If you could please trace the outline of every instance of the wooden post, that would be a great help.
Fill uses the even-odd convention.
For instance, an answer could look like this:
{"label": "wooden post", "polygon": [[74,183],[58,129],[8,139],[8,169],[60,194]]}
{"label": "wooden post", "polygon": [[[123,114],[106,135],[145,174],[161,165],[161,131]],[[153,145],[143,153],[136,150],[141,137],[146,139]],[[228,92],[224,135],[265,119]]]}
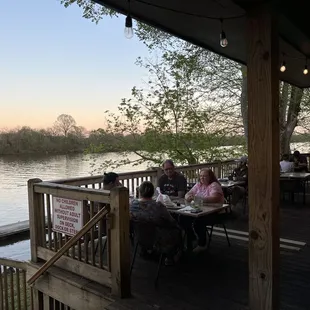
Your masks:
{"label": "wooden post", "polygon": [[43,246],[43,238],[45,229],[45,225],[44,220],[42,223],[42,219],[44,219],[44,206],[42,205],[42,201],[41,194],[34,192],[34,185],[43,181],[37,178],[28,180],[28,199],[29,215],[30,235],[31,257],[32,262],[38,262],[37,251],[37,246]]}
{"label": "wooden post", "polygon": [[248,76],[248,112],[249,134],[248,142],[249,164],[249,273],[249,297],[251,310],[279,310],[279,182],[279,75],[278,52],[278,36],[276,14],[270,5],[258,1],[247,10],[247,54]]}
{"label": "wooden post", "polygon": [[130,231],[129,202],[129,196],[128,189],[124,187],[118,187],[111,190],[111,205],[110,216],[111,222],[111,249],[110,247],[111,255],[111,262],[112,290],[113,294],[123,298],[130,297],[131,293],[130,282],[130,239],[129,235]]}

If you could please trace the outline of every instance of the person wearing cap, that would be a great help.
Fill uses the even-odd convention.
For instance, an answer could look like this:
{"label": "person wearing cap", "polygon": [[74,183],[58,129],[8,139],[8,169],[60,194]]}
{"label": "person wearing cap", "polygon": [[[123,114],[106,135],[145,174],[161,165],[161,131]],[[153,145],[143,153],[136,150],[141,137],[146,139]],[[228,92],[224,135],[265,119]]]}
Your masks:
{"label": "person wearing cap", "polygon": [[103,189],[106,190],[110,190],[115,187],[118,186],[122,186],[121,182],[119,180],[119,176],[118,174],[113,172],[108,172],[110,173],[104,173],[103,180]]}
{"label": "person wearing cap", "polygon": [[234,169],[232,174],[233,180],[238,181],[244,181],[244,185],[242,186],[234,186],[231,191],[231,195],[232,197],[231,202],[232,206],[234,206],[246,195],[248,184],[248,167],[247,165],[248,161],[248,157],[246,156],[242,156],[238,161],[239,161],[239,163],[238,167]]}
{"label": "person wearing cap", "polygon": [[239,181],[245,181],[247,184],[248,178],[248,168],[247,164],[248,162],[248,158],[247,156],[243,156],[238,160],[239,164],[238,167],[233,170],[232,176],[234,180]]}

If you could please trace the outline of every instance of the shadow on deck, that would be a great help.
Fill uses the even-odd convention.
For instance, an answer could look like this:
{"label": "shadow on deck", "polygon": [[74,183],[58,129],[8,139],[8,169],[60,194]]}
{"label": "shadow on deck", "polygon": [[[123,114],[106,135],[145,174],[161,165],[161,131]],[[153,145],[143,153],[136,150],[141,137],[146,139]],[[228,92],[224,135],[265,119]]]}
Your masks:
{"label": "shadow on deck", "polygon": [[[163,267],[159,280],[159,288],[155,289],[153,281],[156,273],[157,263],[137,257],[135,266],[132,276],[132,286],[133,298],[116,301],[109,309],[171,309],[238,310],[248,309],[248,268],[247,231],[248,225],[246,216],[238,216],[238,218],[227,225],[233,235],[231,239],[232,246],[228,247],[225,237],[219,234],[214,235],[209,252],[197,257],[191,257],[188,261],[184,261],[173,267]],[[280,273],[281,299],[281,309],[288,309],[292,310],[299,309],[310,310],[310,300],[308,296],[310,289],[310,251],[309,247],[310,241],[310,211],[309,204],[304,206],[298,203],[293,204],[282,203],[281,210],[281,237],[289,240],[282,240]],[[306,242],[305,246],[298,242]],[[240,231],[245,232],[240,235]]]}

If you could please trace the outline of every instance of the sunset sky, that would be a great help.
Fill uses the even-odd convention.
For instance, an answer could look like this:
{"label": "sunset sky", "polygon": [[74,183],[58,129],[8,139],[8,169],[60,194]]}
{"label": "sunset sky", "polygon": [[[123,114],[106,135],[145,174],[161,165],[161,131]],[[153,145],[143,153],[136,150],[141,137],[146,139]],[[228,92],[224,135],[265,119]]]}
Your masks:
{"label": "sunset sky", "polygon": [[0,5],[0,100],[1,104],[0,123],[0,129],[26,125],[35,128],[49,128],[60,114],[69,114],[74,117],[78,125],[93,129],[104,126],[104,111],[108,109],[115,111],[122,98],[130,96],[132,86],[141,84],[142,79],[146,77],[147,72],[133,64],[138,56],[147,57],[147,48],[135,38],[129,40],[124,37],[124,17],[112,18],[106,17],[97,25],[88,20],[82,18],[82,11],[75,5],[66,9],[61,5],[59,0],[1,0]]}

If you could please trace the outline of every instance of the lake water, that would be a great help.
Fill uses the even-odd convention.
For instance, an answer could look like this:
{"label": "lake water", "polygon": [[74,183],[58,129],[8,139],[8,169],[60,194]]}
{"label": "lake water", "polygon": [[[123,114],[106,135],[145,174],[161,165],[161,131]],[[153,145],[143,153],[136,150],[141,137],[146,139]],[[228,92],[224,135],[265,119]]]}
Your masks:
{"label": "lake water", "polygon": [[[0,226],[28,219],[27,184],[28,179],[35,178],[39,178],[46,181],[51,180],[75,177],[88,176],[104,162],[111,159],[115,159],[120,155],[117,153],[108,153],[106,154],[86,155],[82,154],[45,156],[12,156],[0,157]],[[2,247],[0,247],[0,257],[9,257],[19,259],[29,259],[29,240]],[[116,172],[122,172],[146,169],[146,164],[132,167],[128,165],[117,169]],[[309,143],[303,143],[301,144],[292,144],[292,150],[297,148],[302,152],[306,153],[310,152],[310,147]],[[132,159],[135,159],[135,154],[132,154]]]}
{"label": "lake water", "polygon": [[[83,154],[44,156],[10,156],[0,157],[0,226],[28,219],[28,204],[27,181],[32,178],[39,178],[45,181],[74,177],[88,176],[105,161],[117,158],[118,153],[109,153],[105,154],[87,155]],[[0,248],[0,257],[8,257],[16,259],[29,259],[29,240],[5,246]],[[146,164],[134,166],[134,167],[127,165],[116,170],[116,172],[121,172],[146,169]],[[135,154],[132,154],[130,158],[135,159]]]}

